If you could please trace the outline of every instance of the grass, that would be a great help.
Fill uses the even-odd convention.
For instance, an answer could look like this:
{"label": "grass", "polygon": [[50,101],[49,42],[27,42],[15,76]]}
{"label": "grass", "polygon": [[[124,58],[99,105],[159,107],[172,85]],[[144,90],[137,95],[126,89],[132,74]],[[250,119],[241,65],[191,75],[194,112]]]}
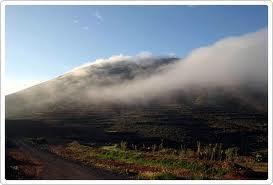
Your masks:
{"label": "grass", "polygon": [[[98,147],[94,146],[88,146],[80,144],[76,140],[66,145],[45,145],[50,151],[68,159],[75,160],[87,165],[96,166],[100,168],[108,169],[119,173],[123,173],[127,174],[134,179],[222,179],[248,179],[253,178],[246,175],[253,174],[253,170],[257,172],[267,173],[267,162],[261,162],[254,157],[239,156],[236,148],[231,148],[223,149],[222,145],[217,144],[213,145],[201,145],[198,141],[196,150],[183,147],[178,150],[170,148],[164,148],[162,142],[160,145],[141,147],[134,145],[130,145],[126,142],[122,141],[118,144],[107,146],[102,146]],[[37,141],[37,138],[25,140],[38,146],[33,140]],[[43,144],[38,147],[44,147]],[[38,138],[39,142],[42,139]]]}
{"label": "grass", "polygon": [[169,153],[164,153],[164,150],[160,151],[147,152],[138,150],[127,150],[123,147],[119,147],[116,145],[111,146],[95,147],[91,147],[82,145],[75,142],[68,145],[62,153],[63,156],[74,159],[79,160],[87,164],[92,164],[101,167],[124,173],[134,174],[137,178],[142,179],[222,179],[225,174],[229,173],[232,168],[229,166],[224,166],[219,165],[219,162],[201,160],[197,158],[190,158],[184,157],[182,159],[180,155]]}

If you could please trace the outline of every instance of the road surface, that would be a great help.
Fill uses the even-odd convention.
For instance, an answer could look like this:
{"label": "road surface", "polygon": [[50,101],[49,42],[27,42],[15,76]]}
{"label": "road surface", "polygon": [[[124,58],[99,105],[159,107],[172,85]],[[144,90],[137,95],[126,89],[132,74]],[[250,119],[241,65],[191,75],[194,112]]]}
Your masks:
{"label": "road surface", "polygon": [[28,144],[21,140],[15,140],[15,144],[19,146],[21,151],[42,163],[43,169],[38,178],[38,179],[49,180],[101,180],[120,179],[120,180],[129,178],[119,174],[115,174],[106,170],[100,169],[93,167],[89,167],[82,165],[78,164],[75,162],[64,159],[54,154],[50,153],[46,151],[40,150],[29,144]]}

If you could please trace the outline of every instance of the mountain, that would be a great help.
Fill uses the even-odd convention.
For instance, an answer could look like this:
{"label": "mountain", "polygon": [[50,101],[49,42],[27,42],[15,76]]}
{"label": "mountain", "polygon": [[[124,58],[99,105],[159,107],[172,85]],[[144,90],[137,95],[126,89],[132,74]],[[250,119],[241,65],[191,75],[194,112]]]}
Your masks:
{"label": "mountain", "polygon": [[[247,140],[247,152],[261,150],[267,147],[267,141],[265,136],[267,132],[267,84],[244,81],[233,83],[224,84],[204,83],[190,83],[181,77],[182,69],[179,74],[175,72],[184,61],[180,59],[167,57],[137,58],[118,57],[99,61],[76,68],[58,77],[16,93],[6,96],[6,124],[21,122],[16,127],[21,128],[23,124],[26,129],[25,133],[50,134],[50,138],[57,138],[61,135],[65,138],[76,139],[85,142],[89,142],[90,136],[84,132],[69,131],[70,127],[81,129],[88,125],[91,129],[102,129],[107,133],[107,137],[102,134],[99,138],[106,138],[106,142],[113,141],[112,135],[116,133],[115,138],[118,143],[124,139],[131,142],[159,142],[161,137],[171,143],[167,145],[179,147],[181,142],[190,147],[195,147],[198,140],[207,143],[225,142],[225,146],[246,146]],[[48,124],[46,133],[39,129],[39,122]],[[26,126],[35,122],[38,128],[34,125]],[[58,130],[51,133],[50,128]]]}
{"label": "mountain", "polygon": [[[170,71],[182,62],[180,58],[162,57],[131,58],[125,57],[113,57],[107,60],[100,60],[74,69],[58,77],[19,92],[6,96],[6,117],[11,118],[31,116],[44,112],[61,110],[63,111],[71,109],[74,107],[87,107],[108,105],[115,106],[147,106],[154,103],[165,105],[172,103],[185,107],[196,108],[208,107],[216,109],[220,108],[223,111],[233,111],[246,110],[262,112],[267,112],[267,84],[262,84],[254,87],[249,85],[249,83],[223,86],[215,85],[198,85],[194,84],[188,85],[184,88],[177,88],[176,84],[174,89],[164,91],[164,86],[156,85],[153,87],[149,87],[151,92],[140,94],[145,90],[143,86],[131,84],[140,84],[148,81],[155,76],[163,76],[166,72]],[[170,82],[161,80],[165,84]],[[157,90],[163,93],[156,94]]]}
{"label": "mountain", "polygon": [[195,150],[197,141],[203,144],[222,143],[224,148],[237,147],[241,154],[249,154],[253,152],[260,152],[267,156],[268,110],[268,64],[267,31],[263,30],[258,32],[236,37],[231,37],[220,40],[211,45],[196,49],[183,58],[165,57],[157,57],[148,55],[126,56],[121,55],[95,61],[75,68],[55,78],[24,90],[9,95],[5,97],[6,129],[9,138],[18,136],[35,138],[44,137],[54,142],[67,142],[76,141],[90,145],[103,143],[104,145],[117,144],[123,141],[140,146],[148,146],[159,145],[164,141],[164,146],[179,148],[185,146]]}
{"label": "mountain", "polygon": [[[87,103],[81,99],[86,98],[86,91],[101,87],[105,87],[132,81],[132,80],[149,78],[152,74],[159,73],[164,70],[165,67],[178,61],[178,58],[159,58],[149,59],[142,61],[135,62],[121,58],[121,59],[113,62],[111,57],[108,61],[98,62],[92,63],[89,65],[77,68],[53,79],[34,86],[16,93],[6,96],[6,117],[12,117],[17,115],[26,116],[36,112],[48,109],[49,106],[58,106],[66,104],[83,104]],[[94,99],[90,98],[89,99],[90,104],[94,103]]]}

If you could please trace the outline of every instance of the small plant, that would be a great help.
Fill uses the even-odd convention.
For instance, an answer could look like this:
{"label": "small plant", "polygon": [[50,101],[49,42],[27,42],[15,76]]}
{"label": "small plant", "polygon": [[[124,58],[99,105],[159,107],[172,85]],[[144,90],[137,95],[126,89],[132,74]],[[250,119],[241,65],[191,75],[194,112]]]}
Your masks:
{"label": "small plant", "polygon": [[227,162],[228,161],[234,161],[238,156],[238,148],[236,147],[231,147],[233,148],[229,148],[225,150],[225,154]]}
{"label": "small plant", "polygon": [[157,148],[156,144],[155,144],[153,145],[152,146],[152,150],[153,154],[154,154]]}
{"label": "small plant", "polygon": [[186,149],[185,145],[181,144],[180,147],[179,154],[182,155],[186,155],[187,151],[187,147]]}
{"label": "small plant", "polygon": [[120,146],[121,150],[126,150],[127,148],[128,143],[125,141],[121,141]]}
{"label": "small plant", "polygon": [[134,145],[134,150],[137,151],[137,145]]}
{"label": "small plant", "polygon": [[264,159],[263,158],[262,154],[258,153],[256,153],[255,156],[255,161],[260,162]]}
{"label": "small plant", "polygon": [[211,161],[216,159],[216,151],[218,148],[218,143],[216,143],[214,147],[213,147],[211,151],[210,158]]}
{"label": "small plant", "polygon": [[197,142],[197,155],[200,159],[201,157],[201,144],[198,140]]}
{"label": "small plant", "polygon": [[163,146],[164,141],[165,140],[161,139],[161,142],[159,146],[159,150],[163,150],[164,146],[164,144]]}
{"label": "small plant", "polygon": [[210,144],[206,146],[201,146],[201,144],[198,140],[197,145],[197,152],[196,152],[199,159],[202,159],[214,161],[221,161],[223,158],[224,151],[222,149],[222,144],[217,143],[215,144],[216,145]]}
{"label": "small plant", "polygon": [[131,147],[131,149],[135,150],[136,152],[137,150],[137,145],[136,144],[132,144]]}
{"label": "small plant", "polygon": [[145,151],[146,147],[145,149],[145,144],[142,144],[142,150]]}
{"label": "small plant", "polygon": [[222,161],[223,157],[223,153],[224,153],[222,149],[222,143],[220,143],[219,146],[217,155],[218,159],[218,160]]}

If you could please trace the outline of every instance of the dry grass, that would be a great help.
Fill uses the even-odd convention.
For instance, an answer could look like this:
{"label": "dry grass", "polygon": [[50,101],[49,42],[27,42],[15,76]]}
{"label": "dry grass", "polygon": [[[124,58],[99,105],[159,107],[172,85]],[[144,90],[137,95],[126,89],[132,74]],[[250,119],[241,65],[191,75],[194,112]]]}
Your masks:
{"label": "dry grass", "polygon": [[105,168],[121,173],[126,173],[138,179],[248,179],[247,174],[252,170],[236,164],[231,161],[223,160],[225,161],[201,160],[193,151],[181,154],[175,152],[171,152],[171,149],[164,149],[157,151],[153,150],[152,152],[143,151],[131,149],[127,149],[124,147],[118,147],[117,145],[100,147],[91,147],[82,145],[76,142],[73,142],[62,148],[60,146],[55,148],[54,152],[66,158],[76,160],[88,165],[94,165],[98,167]]}

